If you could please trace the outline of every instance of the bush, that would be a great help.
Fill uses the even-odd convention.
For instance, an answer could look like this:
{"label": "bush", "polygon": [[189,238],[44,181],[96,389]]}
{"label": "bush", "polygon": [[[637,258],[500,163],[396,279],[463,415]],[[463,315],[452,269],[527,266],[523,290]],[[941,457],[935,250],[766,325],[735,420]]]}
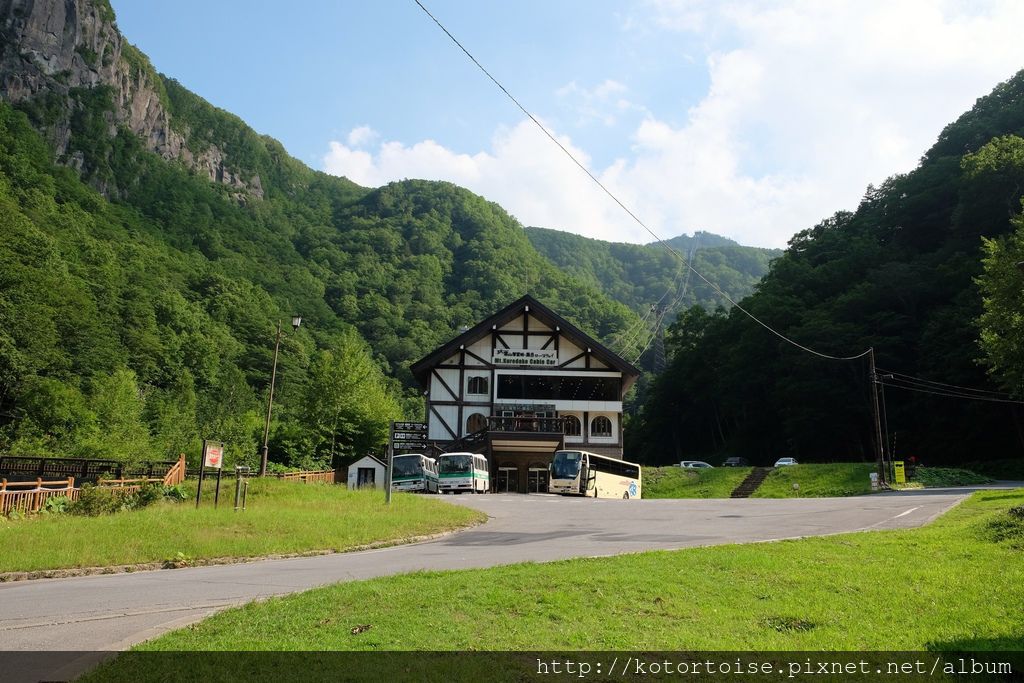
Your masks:
{"label": "bush", "polygon": [[186,495],[180,487],[166,487],[157,483],[151,483],[142,486],[138,492],[114,487],[100,487],[88,484],[83,485],[79,499],[67,507],[67,512],[78,515],[93,516],[145,508],[166,498],[179,502],[185,500]]}
{"label": "bush", "polygon": [[86,516],[97,516],[119,511],[122,506],[122,499],[127,496],[116,494],[115,489],[100,487],[90,484],[83,484],[78,500],[69,505],[67,510],[70,514]]}
{"label": "bush", "polygon": [[48,498],[45,502],[41,511],[45,514],[62,514],[67,512],[68,508],[71,503],[70,499],[65,495]]}
{"label": "bush", "polygon": [[173,486],[163,486],[163,497],[174,502],[184,502],[188,497],[183,488],[179,485]]}
{"label": "bush", "polygon": [[151,483],[142,486],[138,493],[133,496],[134,500],[131,501],[131,508],[134,509],[146,507],[163,499],[164,497],[164,488],[162,484]]}

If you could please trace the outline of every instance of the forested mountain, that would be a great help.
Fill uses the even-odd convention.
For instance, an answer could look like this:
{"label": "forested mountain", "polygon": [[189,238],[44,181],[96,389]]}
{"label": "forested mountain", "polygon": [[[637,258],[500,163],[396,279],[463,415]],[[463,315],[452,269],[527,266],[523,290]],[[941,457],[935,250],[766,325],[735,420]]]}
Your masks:
{"label": "forested mountain", "polygon": [[[29,3],[0,0],[0,358],[0,451],[135,458],[194,453],[200,437],[224,438],[230,456],[250,459],[257,453],[277,321],[285,320],[271,456],[289,464],[310,466],[379,448],[389,419],[421,416],[406,367],[459,331],[528,291],[601,339],[639,320],[628,307],[555,267],[531,246],[521,226],[500,207],[449,183],[407,181],[372,190],[309,169],[287,155],[281,146],[161,75],[118,33],[112,10],[104,0],[41,0]],[[287,318],[294,310],[305,317],[298,332],[288,330]]]}
{"label": "forested mountain", "polygon": [[[1013,294],[1000,283],[1014,268],[1011,254],[1021,254],[1019,243],[1002,258],[990,257],[990,273],[986,277],[988,358],[1000,373],[996,379],[987,374],[978,341],[982,299],[976,280],[982,272],[982,238],[990,238],[990,252],[997,253],[1021,208],[1024,179],[1024,71],[996,89],[944,130],[915,170],[870,189],[854,212],[843,211],[796,235],[743,307],[797,343],[834,357],[853,356],[873,346],[882,380],[918,389],[887,387],[882,398],[890,444],[898,460],[913,455],[925,462],[959,462],[1021,455],[1023,430],[1019,405],[942,396],[930,382],[987,390],[1020,389],[1019,336],[1020,290]],[[846,361],[825,359],[787,343],[736,309],[712,314],[692,308],[669,333],[670,367],[658,379],[641,414],[628,431],[629,452],[650,462],[669,462],[685,455],[734,454],[769,463],[782,455],[807,460],[872,459],[873,451],[867,357]],[[895,372],[921,379],[898,382]]]}
{"label": "forested mountain", "polygon": [[642,245],[601,241],[562,231],[528,226],[525,231],[534,247],[561,269],[582,281],[594,286],[618,301],[624,302],[634,310],[645,311],[651,306],[660,304],[671,309],[666,321],[673,321],[676,313],[697,304],[712,311],[716,306],[728,306],[727,302],[703,282],[694,277],[687,277],[686,268],[664,245],[668,246],[686,259],[692,250],[694,267],[733,298],[738,299],[750,293],[768,269],[769,260],[780,255],[782,251],[741,246],[730,239],[706,232],[697,232],[692,236],[682,235],[657,243]]}

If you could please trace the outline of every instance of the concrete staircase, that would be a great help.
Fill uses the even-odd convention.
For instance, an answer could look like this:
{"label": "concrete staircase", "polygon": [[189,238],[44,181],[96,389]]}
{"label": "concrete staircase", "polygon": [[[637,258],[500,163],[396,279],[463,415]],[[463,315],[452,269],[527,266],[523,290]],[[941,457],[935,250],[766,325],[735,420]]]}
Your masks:
{"label": "concrete staircase", "polygon": [[749,475],[730,493],[730,498],[747,498],[758,488],[773,469],[769,467],[755,467]]}

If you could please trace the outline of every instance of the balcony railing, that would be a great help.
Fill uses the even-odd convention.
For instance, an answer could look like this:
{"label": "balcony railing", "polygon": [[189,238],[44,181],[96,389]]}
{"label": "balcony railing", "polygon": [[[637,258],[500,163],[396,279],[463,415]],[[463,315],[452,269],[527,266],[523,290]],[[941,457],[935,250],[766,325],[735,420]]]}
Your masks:
{"label": "balcony railing", "polygon": [[565,434],[565,418],[559,417],[507,417],[489,416],[488,421],[488,429],[492,432],[546,433],[551,434]]}

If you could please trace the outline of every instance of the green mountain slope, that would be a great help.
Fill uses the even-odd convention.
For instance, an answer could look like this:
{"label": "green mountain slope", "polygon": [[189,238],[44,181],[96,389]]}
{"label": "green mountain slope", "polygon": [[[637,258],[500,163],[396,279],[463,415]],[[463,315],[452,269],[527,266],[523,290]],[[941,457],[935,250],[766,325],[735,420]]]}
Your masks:
{"label": "green mountain slope", "polygon": [[[272,458],[308,467],[379,448],[389,418],[421,416],[407,366],[459,331],[528,291],[601,339],[638,321],[630,309],[552,265],[531,246],[521,226],[498,206],[452,184],[408,181],[373,190],[306,168],[272,140],[154,71],[146,58],[120,37],[107,3],[42,0],[29,6],[0,2],[0,200],[3,204],[0,275],[0,451],[146,458],[194,451],[201,437],[224,438],[229,455],[252,462],[260,437],[276,322],[297,310],[305,319],[298,333],[284,332],[271,440]],[[65,20],[56,46],[49,29]]]}
{"label": "green mountain slope", "polygon": [[[832,356],[849,356],[874,347],[881,375],[900,373],[957,386],[998,389],[986,375],[977,341],[981,299],[975,280],[981,272],[982,238],[1007,234],[1024,192],[1024,169],[1002,136],[1024,134],[1024,71],[998,87],[945,130],[914,172],[888,179],[880,188],[870,188],[855,212],[842,212],[795,236],[744,307],[794,341]],[[874,453],[866,358],[840,362],[817,357],[779,339],[737,310],[712,316],[692,309],[671,332],[666,345],[675,352],[669,368],[652,389],[641,416],[629,433],[633,450],[653,462],[666,462],[700,454],[730,453],[769,463],[783,455],[808,460],[873,459]],[[1020,407],[889,388],[884,403],[889,443],[898,459],[913,455],[925,462],[958,462],[1020,455]]]}
{"label": "green mountain slope", "polygon": [[[712,310],[717,306],[730,306],[727,302],[703,282],[694,277],[686,278],[686,270],[678,259],[660,244],[654,243],[646,245],[606,242],[552,229],[528,227],[526,233],[534,247],[561,269],[636,310],[643,311],[660,302],[665,306],[673,304],[667,322],[674,320],[675,313],[696,304]],[[694,236],[680,235],[665,242],[686,259],[694,248],[694,267],[733,298],[737,300],[749,294],[767,271],[770,260],[780,255],[782,251],[740,246],[730,239],[699,231]]]}

